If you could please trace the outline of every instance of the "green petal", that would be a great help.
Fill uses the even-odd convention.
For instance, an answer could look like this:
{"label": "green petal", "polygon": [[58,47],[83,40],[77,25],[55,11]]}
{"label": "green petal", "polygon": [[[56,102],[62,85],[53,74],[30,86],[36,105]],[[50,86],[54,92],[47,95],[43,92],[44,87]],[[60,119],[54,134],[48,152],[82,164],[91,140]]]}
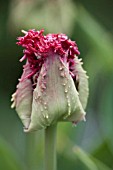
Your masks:
{"label": "green petal", "polygon": [[33,95],[32,110],[31,117],[31,121],[28,129],[24,130],[27,132],[40,129],[45,128],[49,126],[59,120],[62,121],[72,121],[76,122],[84,118],[85,113],[80,102],[76,88],[73,80],[70,74],[69,75],[69,70],[67,64],[63,62],[62,61],[58,55],[54,55],[54,56],[50,55],[47,60],[43,65],[39,76],[36,88],[34,90]]}
{"label": "green petal", "polygon": [[31,113],[32,106],[31,108],[32,102],[32,84],[30,79],[25,78],[31,71],[28,64],[26,62],[26,65],[24,67],[24,71],[21,77],[19,84],[17,86],[17,91],[12,95],[12,99],[13,103],[11,107],[16,107],[16,110],[21,120],[24,125],[25,129],[26,128],[29,126]]}
{"label": "green petal", "polygon": [[79,60],[77,56],[75,59],[76,66],[75,64],[75,70],[74,70],[76,75],[78,78],[77,82],[78,80],[78,86],[79,98],[83,108],[84,110],[86,107],[89,93],[88,80],[88,76],[86,75],[86,71],[83,69],[82,64],[84,63],[82,63],[80,58]]}

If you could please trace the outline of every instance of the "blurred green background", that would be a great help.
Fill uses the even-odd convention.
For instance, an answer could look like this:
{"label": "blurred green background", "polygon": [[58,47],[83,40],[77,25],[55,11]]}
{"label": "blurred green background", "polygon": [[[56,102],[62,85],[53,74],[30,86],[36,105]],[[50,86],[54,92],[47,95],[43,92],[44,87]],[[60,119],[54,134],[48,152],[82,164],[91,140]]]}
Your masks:
{"label": "blurred green background", "polygon": [[87,121],[79,123],[75,128],[69,123],[59,123],[58,130],[57,144],[58,164],[58,170],[113,170],[113,91],[113,27],[113,0],[97,0],[99,1],[91,0],[36,0],[0,0],[0,170],[43,170],[44,152],[44,136],[43,131],[36,132],[31,134],[25,134],[23,131],[23,127],[15,111],[10,109],[11,101],[10,103],[11,94],[14,92],[22,71],[22,67],[23,63],[19,63],[19,60],[22,56],[22,49],[16,45],[16,37],[23,34],[19,31],[23,29],[27,30],[32,28],[39,29],[44,28],[46,33],[52,32],[57,33],[62,32],[67,34],[72,40],[76,40],[81,53],[80,57],[83,58],[84,66],[88,73],[89,77],[89,82],[90,94],[87,109]]}

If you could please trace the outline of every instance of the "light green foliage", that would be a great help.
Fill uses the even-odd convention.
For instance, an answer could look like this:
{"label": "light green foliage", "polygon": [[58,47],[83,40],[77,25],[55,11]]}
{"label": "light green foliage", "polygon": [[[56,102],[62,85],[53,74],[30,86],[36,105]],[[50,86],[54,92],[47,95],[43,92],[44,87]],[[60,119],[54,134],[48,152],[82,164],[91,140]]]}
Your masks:
{"label": "light green foliage", "polygon": [[15,153],[14,149],[10,147],[8,143],[6,143],[6,141],[1,138],[0,139],[0,169],[3,170],[1,169],[8,170],[21,170],[23,165],[22,164],[22,163],[19,159],[18,155]]}

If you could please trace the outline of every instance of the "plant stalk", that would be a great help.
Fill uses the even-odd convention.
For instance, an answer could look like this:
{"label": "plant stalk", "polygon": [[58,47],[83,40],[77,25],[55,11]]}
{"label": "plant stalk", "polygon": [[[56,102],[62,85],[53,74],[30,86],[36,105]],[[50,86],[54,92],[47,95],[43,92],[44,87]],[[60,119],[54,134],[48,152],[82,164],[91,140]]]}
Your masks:
{"label": "plant stalk", "polygon": [[27,132],[26,137],[26,152],[27,158],[26,156],[27,164],[27,169],[31,170],[34,169],[35,165],[35,156],[36,158],[35,152],[36,148],[35,139],[36,136],[35,133],[30,133],[28,134]]}
{"label": "plant stalk", "polygon": [[50,126],[45,129],[45,170],[57,170],[57,166],[56,155],[56,138],[57,124],[53,124],[55,125]]}

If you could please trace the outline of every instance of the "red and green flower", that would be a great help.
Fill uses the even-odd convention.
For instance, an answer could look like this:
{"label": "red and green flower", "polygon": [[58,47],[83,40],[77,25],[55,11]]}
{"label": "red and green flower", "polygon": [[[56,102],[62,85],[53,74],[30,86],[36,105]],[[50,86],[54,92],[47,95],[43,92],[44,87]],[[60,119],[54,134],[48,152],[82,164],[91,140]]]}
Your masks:
{"label": "red and green flower", "polygon": [[28,32],[24,31],[25,36],[18,38],[17,44],[24,48],[23,52],[24,54],[20,61],[26,60],[26,63],[23,68],[23,72],[18,84],[16,92],[12,96],[12,100],[13,102],[12,107],[16,107],[16,110],[24,125],[24,131],[27,132],[35,130],[44,129],[54,123],[58,121],[69,121],[75,123],[75,124],[81,120],[85,120],[85,113],[84,109],[85,109],[87,103],[88,93],[88,78],[85,71],[83,70],[81,60],[77,58],[80,53],[78,50],[77,44],[69,39],[65,34],[51,34],[43,35],[44,30],[37,31],[33,30],[29,30]]}

